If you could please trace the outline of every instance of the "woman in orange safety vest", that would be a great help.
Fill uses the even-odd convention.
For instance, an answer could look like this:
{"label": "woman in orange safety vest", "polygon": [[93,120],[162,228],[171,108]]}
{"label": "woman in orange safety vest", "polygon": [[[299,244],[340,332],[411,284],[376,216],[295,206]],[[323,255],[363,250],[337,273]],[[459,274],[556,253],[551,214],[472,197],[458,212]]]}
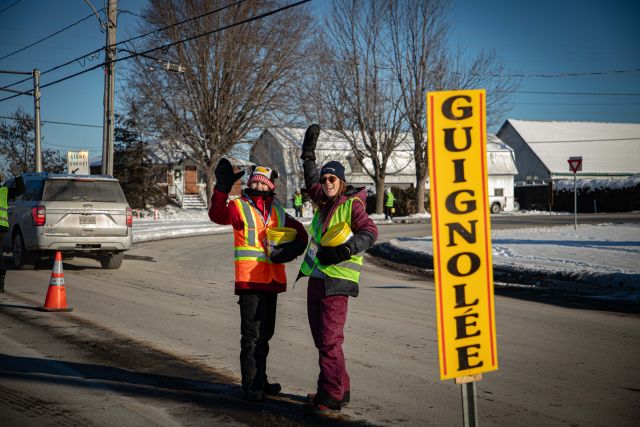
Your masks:
{"label": "woman in orange safety vest", "polygon": [[[270,340],[274,334],[278,293],[286,291],[287,282],[284,263],[291,261],[304,252],[307,244],[307,233],[302,225],[286,213],[275,199],[275,180],[279,174],[270,168],[261,166],[254,167],[240,198],[228,202],[228,195],[236,181],[243,175],[244,171],[235,173],[229,160],[222,158],[215,169],[216,182],[209,212],[210,219],[217,224],[231,224],[234,231],[235,293],[239,298],[241,321],[241,351],[240,355],[243,393],[246,400],[263,401],[266,394],[278,394],[281,389],[280,384],[267,382],[266,366]],[[267,249],[266,232],[270,227],[289,227],[296,230],[296,237],[294,241],[277,246],[270,253]]]}

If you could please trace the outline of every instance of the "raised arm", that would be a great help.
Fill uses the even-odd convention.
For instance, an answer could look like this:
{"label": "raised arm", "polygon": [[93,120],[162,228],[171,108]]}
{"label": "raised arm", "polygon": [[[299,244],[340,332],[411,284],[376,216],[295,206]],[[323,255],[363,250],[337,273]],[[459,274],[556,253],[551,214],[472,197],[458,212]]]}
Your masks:
{"label": "raised arm", "polygon": [[320,130],[319,125],[313,124],[306,130],[302,148],[301,159],[303,163],[304,176],[306,189],[309,196],[312,201],[317,202],[322,196],[322,189],[319,180],[318,170],[316,164],[316,160],[315,151]]}

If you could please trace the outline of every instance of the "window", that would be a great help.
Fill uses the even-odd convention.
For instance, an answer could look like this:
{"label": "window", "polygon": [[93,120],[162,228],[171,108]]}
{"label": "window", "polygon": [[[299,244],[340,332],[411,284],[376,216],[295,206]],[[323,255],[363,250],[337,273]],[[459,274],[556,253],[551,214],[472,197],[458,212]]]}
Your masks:
{"label": "window", "polygon": [[495,188],[494,191],[494,196],[500,196],[500,197],[504,196],[504,189],[502,188]]}
{"label": "window", "polygon": [[14,200],[16,199],[21,200],[24,193],[25,192],[24,183],[22,176],[17,176],[13,185],[14,186],[8,186],[9,192],[9,197],[8,195],[9,200]]}
{"label": "window", "polygon": [[347,159],[349,163],[351,171],[351,173],[362,173],[362,167],[355,155],[350,155]]}
{"label": "window", "polygon": [[25,181],[25,189],[23,197],[23,201],[24,200],[36,201],[41,200],[43,187],[44,185],[44,180],[40,179],[34,179],[36,180],[30,179]]}
{"label": "window", "polygon": [[54,179],[56,180],[47,180],[43,198],[46,201],[65,201],[82,200],[90,202],[127,202],[118,181],[102,181]]}

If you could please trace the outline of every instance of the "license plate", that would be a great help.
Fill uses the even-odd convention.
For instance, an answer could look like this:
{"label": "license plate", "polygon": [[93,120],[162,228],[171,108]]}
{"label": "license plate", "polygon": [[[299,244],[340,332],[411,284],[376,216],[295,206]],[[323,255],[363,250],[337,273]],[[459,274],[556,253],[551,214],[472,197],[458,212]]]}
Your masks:
{"label": "license plate", "polygon": [[80,216],[79,219],[79,223],[82,224],[96,224],[96,217],[94,216]]}

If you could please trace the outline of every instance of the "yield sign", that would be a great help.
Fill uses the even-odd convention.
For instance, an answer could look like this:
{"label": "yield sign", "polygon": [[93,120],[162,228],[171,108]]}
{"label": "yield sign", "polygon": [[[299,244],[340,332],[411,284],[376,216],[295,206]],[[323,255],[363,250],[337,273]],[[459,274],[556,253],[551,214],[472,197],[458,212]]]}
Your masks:
{"label": "yield sign", "polygon": [[568,160],[569,165],[570,169],[574,174],[579,171],[582,171],[582,157],[580,156],[578,157],[570,157]]}

